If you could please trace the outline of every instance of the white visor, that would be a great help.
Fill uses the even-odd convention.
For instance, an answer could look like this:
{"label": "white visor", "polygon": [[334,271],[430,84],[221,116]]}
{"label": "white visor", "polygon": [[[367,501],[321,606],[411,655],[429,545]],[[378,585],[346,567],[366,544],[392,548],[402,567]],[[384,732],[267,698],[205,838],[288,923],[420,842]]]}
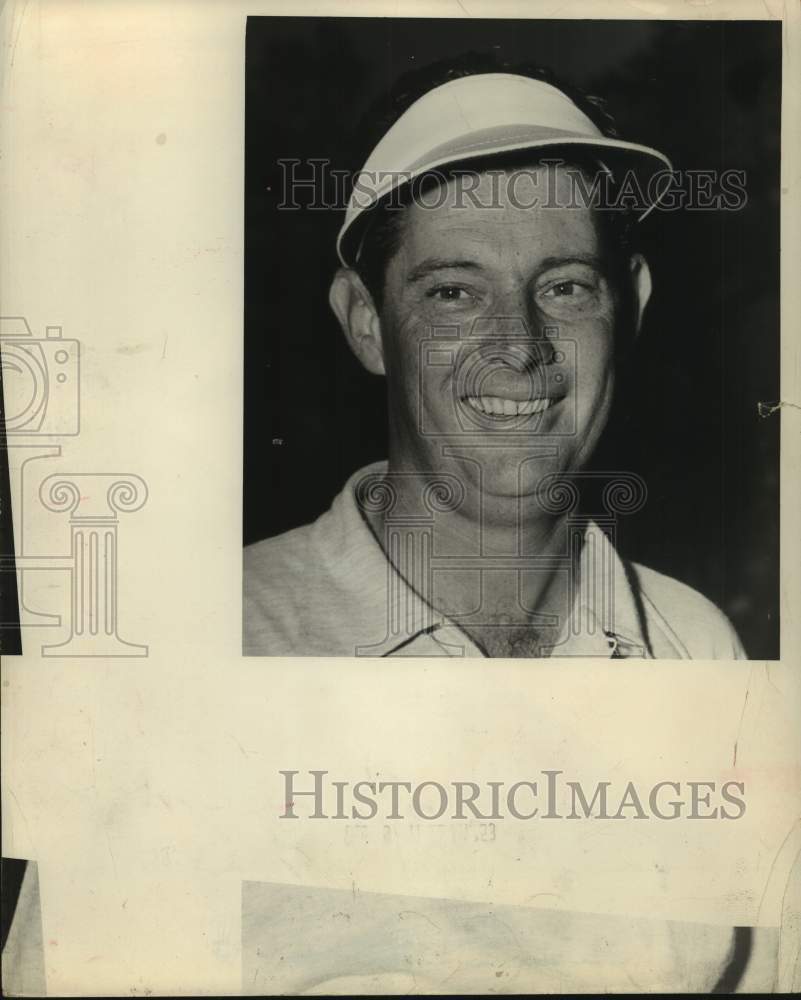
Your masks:
{"label": "white visor", "polygon": [[[656,173],[673,170],[669,158],[652,148],[605,136],[562,91],[544,82],[515,74],[493,73],[461,77],[431,90],[411,105],[386,133],[373,150],[356,179],[337,240],[337,253],[342,264],[349,267],[356,261],[365,214],[398,187],[433,169],[499,153],[556,146],[572,146],[603,154],[603,170],[614,160],[625,159],[625,166],[637,174],[641,191],[651,191],[649,182]],[[663,183],[639,216],[640,221],[652,210],[669,186]]]}

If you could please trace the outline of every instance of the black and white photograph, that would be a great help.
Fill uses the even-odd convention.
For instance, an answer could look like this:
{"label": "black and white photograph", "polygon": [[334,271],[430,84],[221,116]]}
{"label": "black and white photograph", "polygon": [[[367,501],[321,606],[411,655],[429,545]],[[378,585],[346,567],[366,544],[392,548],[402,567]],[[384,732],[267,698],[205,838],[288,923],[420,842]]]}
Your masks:
{"label": "black and white photograph", "polygon": [[322,2],[255,0],[9,0],[0,6],[0,456],[0,708],[2,712],[1,992],[8,997],[639,995],[793,994],[801,990],[801,602],[800,163],[801,11],[769,0],[628,3],[460,0]]}
{"label": "black and white photograph", "polygon": [[247,40],[245,255],[244,654],[262,656],[577,656],[714,659],[779,658],[779,209],[781,33],[778,22],[704,22],[250,17]]}

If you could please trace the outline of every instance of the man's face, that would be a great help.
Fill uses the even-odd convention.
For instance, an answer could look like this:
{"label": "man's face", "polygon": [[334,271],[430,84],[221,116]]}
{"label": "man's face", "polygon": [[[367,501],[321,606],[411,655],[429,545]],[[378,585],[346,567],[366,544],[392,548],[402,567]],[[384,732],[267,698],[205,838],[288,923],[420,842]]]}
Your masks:
{"label": "man's face", "polygon": [[[486,174],[481,176],[475,199],[457,198],[450,181],[447,198],[427,198],[437,209],[414,204],[405,211],[399,249],[388,265],[380,327],[390,409],[390,459],[394,468],[433,471],[453,468],[451,459],[443,459],[442,446],[459,446],[459,451],[481,461],[483,492],[489,498],[533,493],[542,476],[584,465],[607,422],[614,384],[614,339],[617,301],[595,214],[590,208],[526,207],[530,199],[519,185],[510,201],[508,186]],[[563,206],[569,196],[567,172],[556,168],[556,201]],[[476,465],[468,459],[460,462],[464,480],[476,483]],[[543,191],[543,168],[531,173],[538,190]]]}

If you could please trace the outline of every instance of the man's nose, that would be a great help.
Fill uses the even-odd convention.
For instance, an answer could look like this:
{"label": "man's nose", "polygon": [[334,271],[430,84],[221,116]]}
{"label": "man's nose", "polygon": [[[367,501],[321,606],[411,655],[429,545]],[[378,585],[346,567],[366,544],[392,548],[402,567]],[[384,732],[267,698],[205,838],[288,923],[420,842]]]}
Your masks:
{"label": "man's nose", "polygon": [[542,324],[538,318],[506,313],[502,315],[483,317],[474,322],[473,337],[482,356],[489,362],[493,361],[517,371],[524,372],[553,363],[555,352],[553,341],[559,333],[555,326]]}

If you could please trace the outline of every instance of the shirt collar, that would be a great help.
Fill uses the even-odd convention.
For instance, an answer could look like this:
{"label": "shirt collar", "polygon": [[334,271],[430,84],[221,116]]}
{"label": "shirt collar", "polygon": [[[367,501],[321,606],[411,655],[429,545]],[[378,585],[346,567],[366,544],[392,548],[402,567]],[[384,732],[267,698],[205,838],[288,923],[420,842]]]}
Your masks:
{"label": "shirt collar", "polygon": [[[358,609],[358,621],[348,622],[354,637],[355,654],[360,656],[415,655],[481,656],[485,655],[458,626],[427,603],[393,566],[366,520],[356,500],[357,487],[368,477],[374,485],[387,470],[386,460],[360,468],[349,479],[324,519],[317,522],[321,535],[318,549],[338,587],[349,593],[349,605]],[[551,653],[557,657],[608,657],[647,656],[647,644],[635,595],[624,565],[612,542],[597,523],[588,518],[583,525],[584,538],[579,559],[578,584],[572,605],[573,611]],[[380,491],[374,489],[372,500],[381,503]]]}

